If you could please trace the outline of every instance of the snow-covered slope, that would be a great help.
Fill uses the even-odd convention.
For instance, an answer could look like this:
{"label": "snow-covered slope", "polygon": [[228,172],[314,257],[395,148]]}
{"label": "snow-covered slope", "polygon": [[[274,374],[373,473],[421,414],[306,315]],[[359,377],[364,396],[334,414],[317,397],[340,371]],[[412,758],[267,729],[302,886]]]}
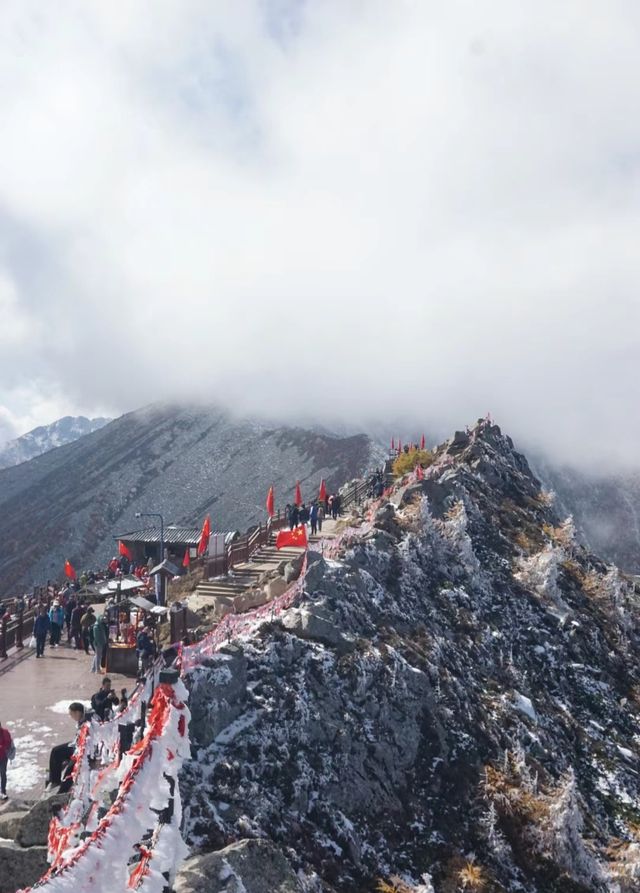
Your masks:
{"label": "snow-covered slope", "polygon": [[195,758],[185,771],[182,784],[189,841],[196,849],[215,850],[244,837],[269,837],[285,854],[307,889],[372,890],[381,877],[395,890],[430,889],[442,893],[470,890],[534,893],[629,893],[640,885],[640,692],[638,600],[631,581],[578,544],[572,524],[563,520],[513,444],[497,428],[483,424],[443,445],[427,478],[378,510],[374,521],[331,561],[316,555],[308,573],[304,601],[245,641],[234,642],[189,676]]}
{"label": "snow-covered slope", "polygon": [[19,437],[6,443],[0,450],[0,469],[11,467],[30,460],[60,446],[74,442],[85,435],[100,429],[111,420],[107,418],[96,418],[90,419],[83,416],[77,417],[66,416],[49,425],[38,427]]}

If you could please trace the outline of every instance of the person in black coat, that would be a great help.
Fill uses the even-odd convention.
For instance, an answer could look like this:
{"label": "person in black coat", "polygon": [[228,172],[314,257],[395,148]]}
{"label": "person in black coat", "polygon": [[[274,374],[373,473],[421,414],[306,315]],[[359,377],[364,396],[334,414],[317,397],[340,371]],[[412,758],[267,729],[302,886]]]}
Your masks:
{"label": "person in black coat", "polygon": [[110,678],[105,676],[102,682],[100,690],[91,697],[91,706],[98,718],[102,721],[109,719],[111,714],[116,708],[120,700],[116,692],[112,690]]}

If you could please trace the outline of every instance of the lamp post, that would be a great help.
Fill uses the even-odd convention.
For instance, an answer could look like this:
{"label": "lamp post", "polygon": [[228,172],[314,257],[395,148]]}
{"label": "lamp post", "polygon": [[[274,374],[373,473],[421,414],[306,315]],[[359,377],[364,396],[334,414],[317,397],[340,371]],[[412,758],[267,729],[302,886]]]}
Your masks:
{"label": "lamp post", "polygon": [[164,522],[163,515],[159,513],[138,512],[134,513],[136,518],[147,517],[154,517],[160,519],[160,564],[164,559]]}

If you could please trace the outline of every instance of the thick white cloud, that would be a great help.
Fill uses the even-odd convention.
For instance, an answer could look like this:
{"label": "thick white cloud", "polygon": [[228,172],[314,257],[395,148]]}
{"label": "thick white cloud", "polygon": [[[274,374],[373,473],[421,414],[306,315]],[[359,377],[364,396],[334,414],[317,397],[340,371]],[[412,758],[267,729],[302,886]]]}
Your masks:
{"label": "thick white cloud", "polygon": [[640,9],[633,2],[451,2],[206,3],[202,0],[127,3],[6,1],[0,10],[0,224],[7,248],[0,252],[0,278],[16,290],[24,345],[18,366],[14,355],[0,356],[0,374],[12,387],[46,381],[70,402],[117,412],[161,397],[196,396],[272,413],[346,419],[415,415],[443,427],[459,426],[489,410],[522,440],[583,462],[634,463],[640,443],[640,418],[635,411],[639,358],[638,164],[640,157]]}

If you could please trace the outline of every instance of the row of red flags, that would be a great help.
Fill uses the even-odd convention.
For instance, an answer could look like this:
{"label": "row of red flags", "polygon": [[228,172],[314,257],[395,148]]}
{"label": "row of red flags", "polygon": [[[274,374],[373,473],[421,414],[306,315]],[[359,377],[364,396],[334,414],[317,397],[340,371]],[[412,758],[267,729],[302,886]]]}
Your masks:
{"label": "row of red flags", "polygon": [[[425,436],[426,435],[422,434],[419,446],[419,450],[424,450],[426,446],[426,441]],[[402,442],[400,438],[398,438],[397,445],[397,449],[398,453],[401,453],[403,449]],[[391,439],[391,451],[396,451],[396,442],[394,436]],[[417,449],[419,445],[411,443],[410,446],[411,449]]]}

